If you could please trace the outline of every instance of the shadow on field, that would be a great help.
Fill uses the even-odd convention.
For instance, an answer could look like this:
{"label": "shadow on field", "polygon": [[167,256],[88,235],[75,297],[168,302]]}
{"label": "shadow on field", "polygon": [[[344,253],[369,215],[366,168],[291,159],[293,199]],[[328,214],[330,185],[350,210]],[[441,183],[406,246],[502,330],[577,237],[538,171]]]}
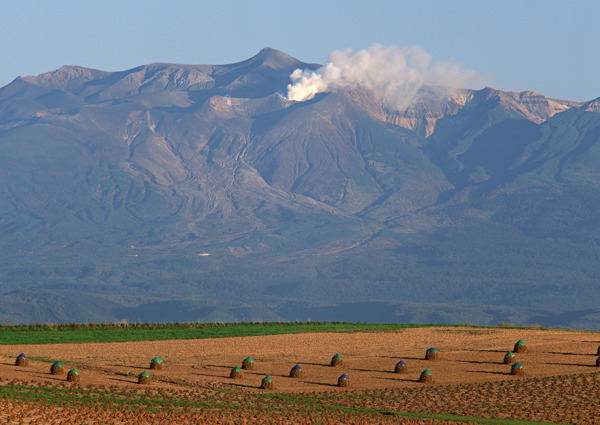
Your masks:
{"label": "shadow on field", "polygon": [[511,373],[509,372],[501,372],[491,371],[473,370],[468,370],[465,372],[476,373],[488,374],[501,375],[511,375]]}
{"label": "shadow on field", "polygon": [[483,352],[500,353],[505,353],[509,350],[500,350],[482,349],[464,349],[463,351],[479,352]]}
{"label": "shadow on field", "polygon": [[260,388],[260,387],[252,385],[245,384],[233,383],[227,383],[227,385],[239,387],[250,388],[255,388],[253,389]]}
{"label": "shadow on field", "polygon": [[455,361],[463,363],[480,364],[504,364],[500,361],[496,362],[486,361],[468,360],[457,360]]}
{"label": "shadow on field", "polygon": [[548,354],[559,355],[581,356],[597,356],[597,354],[595,353],[577,353],[559,352],[548,352]]}
{"label": "shadow on field", "polygon": [[367,369],[353,368],[349,368],[349,370],[353,370],[362,372],[381,373],[394,373],[393,370],[373,370]]}
{"label": "shadow on field", "polygon": [[110,380],[115,381],[124,382],[132,384],[137,384],[137,381],[134,381],[120,378],[114,377],[112,378],[107,378]]}
{"label": "shadow on field", "polygon": [[307,384],[316,385],[332,387],[336,387],[339,385],[335,384],[325,383],[318,382],[306,381],[301,381]]}
{"label": "shadow on field", "polygon": [[590,368],[596,368],[595,364],[586,364],[566,363],[551,363],[549,362],[545,364],[550,364],[548,365],[566,366],[583,367]]}
{"label": "shadow on field", "polygon": [[386,380],[394,381],[409,382],[419,382],[419,379],[398,378],[385,377],[376,377],[373,379]]}
{"label": "shadow on field", "polygon": [[204,373],[200,373],[196,372],[197,373],[191,373],[194,375],[204,376],[220,378],[225,378],[226,376],[219,374]]}
{"label": "shadow on field", "polygon": [[118,367],[135,369],[144,370],[149,368],[147,368],[138,366],[119,364],[111,364],[108,366],[114,367]]}

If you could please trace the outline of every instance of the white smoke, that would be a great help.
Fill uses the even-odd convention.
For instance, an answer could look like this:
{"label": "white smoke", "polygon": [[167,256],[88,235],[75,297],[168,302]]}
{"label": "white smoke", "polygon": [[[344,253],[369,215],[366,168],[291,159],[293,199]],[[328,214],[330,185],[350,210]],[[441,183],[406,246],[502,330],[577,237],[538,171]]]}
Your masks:
{"label": "white smoke", "polygon": [[376,44],[366,50],[361,50],[355,53],[349,49],[342,51],[332,51],[326,65],[314,71],[297,69],[290,76],[293,83],[289,85],[287,99],[295,101],[304,101],[312,99],[318,93],[345,90],[364,89],[379,97],[384,105],[390,108],[406,106],[414,99],[419,89],[425,84],[455,88],[465,88],[480,78],[479,74],[452,62],[438,62],[432,63],[431,56],[419,46],[399,48],[393,46],[389,48]]}

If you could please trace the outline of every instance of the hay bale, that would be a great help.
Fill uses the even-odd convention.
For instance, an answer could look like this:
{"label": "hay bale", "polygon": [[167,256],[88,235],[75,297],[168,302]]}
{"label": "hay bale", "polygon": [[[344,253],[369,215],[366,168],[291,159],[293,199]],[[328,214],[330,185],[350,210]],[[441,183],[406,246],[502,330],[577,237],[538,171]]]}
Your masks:
{"label": "hay bale", "polygon": [[243,371],[239,366],[238,368],[237,366],[233,368],[230,373],[230,378],[235,379],[242,379],[244,375]]}
{"label": "hay bale", "polygon": [[514,375],[523,375],[525,374],[523,366],[518,362],[511,366],[511,374]]}
{"label": "hay bale", "polygon": [[50,373],[53,375],[60,375],[64,373],[63,365],[62,363],[57,361],[51,365]]}
{"label": "hay bale", "polygon": [[242,369],[246,370],[250,370],[254,369],[254,360],[249,356],[243,360],[242,365]]}
{"label": "hay bale", "polygon": [[513,351],[515,353],[523,353],[527,351],[527,347],[525,343],[521,340],[520,340],[516,342]]}
{"label": "hay bale", "polygon": [[138,384],[149,385],[152,383],[151,375],[146,371],[144,371],[138,375]]}
{"label": "hay bale", "polygon": [[303,368],[298,364],[296,364],[290,371],[290,375],[288,375],[292,378],[303,378],[304,376]]}
{"label": "hay bale", "polygon": [[75,368],[71,370],[70,370],[67,375],[67,378],[66,378],[68,382],[80,382],[80,375],[79,371]]}
{"label": "hay bale", "polygon": [[596,353],[599,357],[600,355],[600,345],[597,350],[597,353]]}
{"label": "hay bale", "polygon": [[512,364],[516,362],[516,358],[514,353],[510,351],[508,351],[505,355],[503,361],[504,364]]}
{"label": "hay bale", "polygon": [[150,369],[156,370],[160,370],[163,369],[163,360],[158,357],[156,357],[152,359],[150,365]]}
{"label": "hay bale", "polygon": [[394,373],[406,373],[408,372],[408,368],[407,363],[402,360],[400,360],[396,365],[394,371]]}
{"label": "hay bale", "polygon": [[596,367],[600,367],[600,355],[598,358],[597,356],[596,363]]}
{"label": "hay bale", "polygon": [[432,372],[427,369],[425,369],[420,375],[419,382],[433,382],[433,379]]}
{"label": "hay bale", "polygon": [[435,348],[432,347],[427,350],[426,351],[425,359],[428,360],[436,360],[438,357],[438,353],[439,351]]}
{"label": "hay bale", "polygon": [[274,387],[273,381],[271,377],[268,375],[264,378],[262,379],[261,384],[261,388],[264,389],[273,389]]}
{"label": "hay bale", "polygon": [[339,367],[343,366],[343,361],[342,356],[336,353],[332,358],[330,364],[330,366],[335,367]]}
{"label": "hay bale", "polygon": [[349,387],[350,385],[350,379],[348,375],[344,373],[338,379],[338,383],[336,384],[340,387]]}
{"label": "hay bale", "polygon": [[17,356],[15,363],[16,366],[27,366],[29,365],[29,361],[27,357],[24,353],[22,353]]}

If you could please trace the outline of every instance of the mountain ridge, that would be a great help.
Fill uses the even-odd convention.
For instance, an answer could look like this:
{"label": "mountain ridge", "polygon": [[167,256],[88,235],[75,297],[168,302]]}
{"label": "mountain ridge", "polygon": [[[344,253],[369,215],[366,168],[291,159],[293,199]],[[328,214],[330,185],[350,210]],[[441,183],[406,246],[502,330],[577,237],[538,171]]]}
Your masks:
{"label": "mountain ridge", "polygon": [[[434,312],[436,304],[456,313],[453,304],[507,309],[511,300],[500,288],[515,290],[523,285],[539,297],[521,296],[517,303],[521,320],[534,320],[540,306],[569,318],[568,312],[594,307],[595,260],[600,259],[600,223],[594,212],[600,201],[598,192],[600,120],[598,99],[583,103],[550,99],[533,92],[504,92],[490,88],[478,90],[423,86],[410,106],[392,111],[363,88],[320,93],[307,102],[292,102],[283,97],[296,67],[315,70],[319,64],[307,64],[267,47],[248,60],[226,65],[183,65],[155,63],[116,73],[70,66],[36,76],[17,79],[0,90],[0,249],[5,259],[0,266],[0,302],[40,303],[27,295],[36,290],[63,307],[31,305],[40,316],[69,318],[60,297],[80,291],[91,296],[95,321],[103,310],[110,321],[129,311],[146,312],[145,304],[184,299],[201,307],[208,302],[224,305],[200,320],[283,318],[289,300],[305,303],[300,311],[337,311],[334,306],[365,302],[402,302]],[[87,320],[83,301],[72,320]],[[586,315],[590,327],[597,323]]]}

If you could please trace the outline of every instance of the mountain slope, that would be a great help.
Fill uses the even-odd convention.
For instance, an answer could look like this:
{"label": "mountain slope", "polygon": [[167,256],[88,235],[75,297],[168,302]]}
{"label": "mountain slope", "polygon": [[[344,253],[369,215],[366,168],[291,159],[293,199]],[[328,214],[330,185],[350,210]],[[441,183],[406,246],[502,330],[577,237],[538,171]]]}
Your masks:
{"label": "mountain slope", "polygon": [[[587,313],[575,313],[596,306],[597,261],[600,257],[600,229],[596,212],[600,206],[599,173],[600,110],[598,100],[585,103],[553,100],[531,92],[509,93],[491,89],[475,90],[422,87],[414,103],[400,110],[388,110],[371,93],[358,89],[319,94],[308,102],[291,102],[283,97],[293,69],[317,69],[269,47],[247,61],[226,65],[149,64],[116,73],[70,66],[34,77],[19,78],[0,90],[0,253],[0,318],[17,314],[6,306],[18,304],[41,320],[114,320],[135,312],[151,318],[152,306],[181,302],[181,310],[202,320],[291,319],[290,315],[331,312],[328,320],[336,320],[336,306],[370,305],[375,319],[378,303],[401,303],[403,307],[433,312],[438,307],[457,317],[457,306],[469,306],[474,321],[495,320],[475,310],[519,311],[519,320],[550,320],[553,311],[595,326]],[[78,292],[86,295],[69,314],[67,300]],[[424,315],[404,310],[396,317],[420,317]],[[26,313],[14,320],[28,321]]]}

